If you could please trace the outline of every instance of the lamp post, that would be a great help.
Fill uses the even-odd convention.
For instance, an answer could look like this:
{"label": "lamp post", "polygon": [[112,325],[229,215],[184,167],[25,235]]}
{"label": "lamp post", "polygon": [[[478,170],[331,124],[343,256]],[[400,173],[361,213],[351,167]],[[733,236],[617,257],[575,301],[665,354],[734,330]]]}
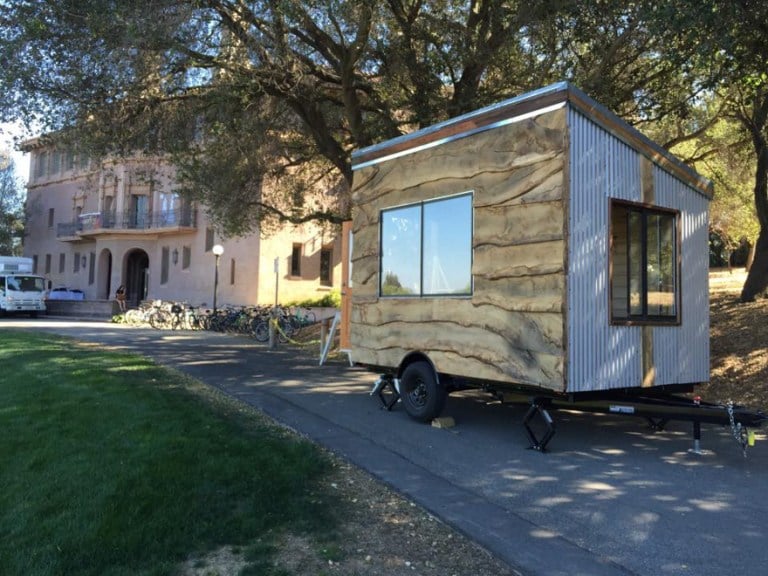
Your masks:
{"label": "lamp post", "polygon": [[212,251],[215,256],[214,290],[213,297],[213,310],[215,314],[217,307],[217,301],[218,279],[219,260],[224,251],[224,246],[217,244],[212,247]]}

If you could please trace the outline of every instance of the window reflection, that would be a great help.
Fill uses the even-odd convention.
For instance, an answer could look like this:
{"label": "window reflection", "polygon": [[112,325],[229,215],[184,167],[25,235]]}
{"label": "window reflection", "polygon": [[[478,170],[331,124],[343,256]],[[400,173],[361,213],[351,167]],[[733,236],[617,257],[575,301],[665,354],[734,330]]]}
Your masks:
{"label": "window reflection", "polygon": [[421,205],[382,211],[381,263],[381,295],[412,295],[421,293],[420,276],[421,244]]}
{"label": "window reflection", "polygon": [[678,312],[677,302],[679,289],[677,281],[677,248],[676,215],[670,212],[639,206],[614,202],[611,209],[612,245],[611,259],[612,271],[612,296],[611,309],[614,320],[676,320]]}
{"label": "window reflection", "polygon": [[381,218],[381,279],[380,292],[382,296],[411,295],[468,295],[472,293],[472,194],[458,196],[382,211]]}

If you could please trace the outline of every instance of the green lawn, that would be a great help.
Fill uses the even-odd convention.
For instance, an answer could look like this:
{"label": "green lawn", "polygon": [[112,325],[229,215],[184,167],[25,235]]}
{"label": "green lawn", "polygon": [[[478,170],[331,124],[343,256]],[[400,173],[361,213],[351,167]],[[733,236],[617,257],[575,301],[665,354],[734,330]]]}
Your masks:
{"label": "green lawn", "polygon": [[0,334],[0,432],[0,572],[11,575],[102,575],[171,574],[183,560],[226,545],[239,545],[254,564],[245,573],[271,574],[269,553],[281,532],[324,534],[333,537],[340,505],[323,488],[324,475],[331,469],[329,459],[312,445],[266,423],[253,412],[183,376],[164,369],[139,356],[115,353],[54,337],[2,330]]}

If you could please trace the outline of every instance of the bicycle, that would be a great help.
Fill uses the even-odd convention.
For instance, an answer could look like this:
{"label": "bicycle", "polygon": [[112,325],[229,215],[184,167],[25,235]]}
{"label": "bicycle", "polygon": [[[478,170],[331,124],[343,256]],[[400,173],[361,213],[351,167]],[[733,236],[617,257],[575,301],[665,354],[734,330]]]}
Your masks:
{"label": "bicycle", "polygon": [[277,334],[278,341],[282,343],[286,343],[294,336],[296,329],[289,316],[286,315],[284,309],[279,307],[260,317],[256,323],[253,332],[255,339],[260,342],[265,342],[269,340],[269,326],[271,322],[275,322],[275,327]]}
{"label": "bicycle", "polygon": [[317,319],[315,313],[311,310],[307,308],[297,306],[293,308],[290,316],[291,320],[295,327],[297,332],[305,327],[316,323]]}

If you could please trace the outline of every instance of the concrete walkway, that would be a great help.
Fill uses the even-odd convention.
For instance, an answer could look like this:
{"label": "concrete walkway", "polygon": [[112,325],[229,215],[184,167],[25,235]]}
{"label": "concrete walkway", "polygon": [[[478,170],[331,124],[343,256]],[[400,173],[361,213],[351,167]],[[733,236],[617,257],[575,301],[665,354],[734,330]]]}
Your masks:
{"label": "concrete walkway", "polygon": [[100,323],[0,320],[0,330],[19,326],[50,331],[142,353],[216,387],[266,413],[373,474],[470,537],[526,575],[568,576],[669,575],[717,576],[740,573],[764,573],[768,562],[768,500],[762,497],[768,484],[768,442],[760,441],[745,460],[727,429],[704,426],[703,447],[711,450],[703,457],[688,453],[692,443],[689,423],[671,423],[665,433],[651,433],[640,419],[557,412],[558,433],[546,455],[527,450],[527,440],[520,423],[524,409],[499,405],[485,395],[465,393],[449,398],[445,412],[458,422],[455,428],[440,429],[412,422],[399,406],[387,413],[368,393],[375,375],[347,366],[345,357],[320,367],[314,354],[285,348],[273,352],[250,340],[220,334],[159,332]]}

